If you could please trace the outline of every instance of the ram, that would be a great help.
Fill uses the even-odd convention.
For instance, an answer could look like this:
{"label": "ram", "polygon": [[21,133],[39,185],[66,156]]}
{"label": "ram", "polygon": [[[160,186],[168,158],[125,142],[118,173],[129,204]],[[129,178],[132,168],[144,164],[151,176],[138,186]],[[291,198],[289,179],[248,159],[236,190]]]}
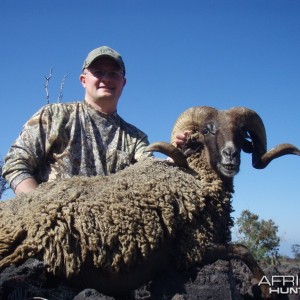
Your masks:
{"label": "ram", "polygon": [[264,274],[244,246],[230,244],[230,229],[233,223],[230,215],[232,211],[231,198],[233,191],[233,178],[239,171],[241,150],[252,154],[254,168],[265,168],[272,159],[287,154],[300,155],[300,150],[291,144],[282,144],[267,152],[265,128],[261,119],[254,111],[244,108],[234,108],[222,111],[209,107],[193,107],[184,112],[175,123],[171,139],[173,144],[177,132],[189,131],[190,135],[182,149],[178,149],[168,143],[156,143],[149,146],[147,151],[160,151],[171,157],[173,161],[154,158],[147,158],[113,175],[105,177],[75,177],[57,182],[41,184],[33,193],[20,195],[0,204],[0,270],[12,264],[20,264],[30,257],[38,258],[44,261],[50,273],[67,279],[71,283],[85,287],[93,288],[110,295],[120,295],[138,287],[152,279],[157,273],[175,265],[179,268],[188,268],[193,265],[201,265],[220,259],[240,258],[248,265],[256,279],[260,280]]}

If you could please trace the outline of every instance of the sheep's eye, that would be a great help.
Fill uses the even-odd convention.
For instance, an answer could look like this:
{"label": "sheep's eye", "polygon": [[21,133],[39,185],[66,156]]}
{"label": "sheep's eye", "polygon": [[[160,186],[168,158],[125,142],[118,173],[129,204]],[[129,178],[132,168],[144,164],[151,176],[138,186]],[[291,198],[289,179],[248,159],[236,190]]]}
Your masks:
{"label": "sheep's eye", "polygon": [[202,132],[203,135],[208,135],[210,132],[209,128],[204,128]]}
{"label": "sheep's eye", "polygon": [[204,135],[215,135],[216,133],[216,129],[214,124],[206,124],[206,126],[207,127],[203,128],[202,133]]}

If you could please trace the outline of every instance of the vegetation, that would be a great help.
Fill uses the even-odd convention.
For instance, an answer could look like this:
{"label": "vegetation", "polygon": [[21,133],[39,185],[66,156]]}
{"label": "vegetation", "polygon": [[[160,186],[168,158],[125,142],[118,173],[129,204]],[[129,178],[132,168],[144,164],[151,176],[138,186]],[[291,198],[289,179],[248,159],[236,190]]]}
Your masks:
{"label": "vegetation", "polygon": [[[50,102],[49,85],[50,80],[52,76],[53,68],[53,66],[50,70],[49,75],[45,76],[45,86],[44,84],[46,95],[46,101],[48,105]],[[66,78],[67,78],[67,74],[65,74],[61,82],[58,98],[57,97],[57,101],[59,104],[62,100],[63,96],[63,92]]]}
{"label": "vegetation", "polygon": [[298,260],[300,260],[300,244],[295,244],[293,245],[292,245],[291,249],[295,259]]}
{"label": "vegetation", "polygon": [[243,210],[241,216],[237,219],[236,223],[238,227],[238,242],[247,246],[257,260],[276,260],[278,256],[278,250],[280,242],[280,239],[277,234],[278,228],[272,220],[260,220],[258,215],[252,213],[248,210]]}

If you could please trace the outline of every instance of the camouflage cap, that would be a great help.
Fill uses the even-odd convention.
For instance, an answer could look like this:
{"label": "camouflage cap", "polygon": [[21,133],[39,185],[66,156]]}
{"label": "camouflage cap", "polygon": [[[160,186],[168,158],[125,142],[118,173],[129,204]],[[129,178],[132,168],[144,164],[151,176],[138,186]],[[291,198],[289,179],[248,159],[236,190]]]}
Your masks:
{"label": "camouflage cap", "polygon": [[121,56],[118,52],[111,48],[107,46],[102,46],[100,47],[95,49],[90,52],[84,61],[82,69],[88,68],[92,63],[94,61],[98,58],[102,56],[108,56],[114,59],[118,64],[123,71],[125,76],[125,66],[123,60]]}

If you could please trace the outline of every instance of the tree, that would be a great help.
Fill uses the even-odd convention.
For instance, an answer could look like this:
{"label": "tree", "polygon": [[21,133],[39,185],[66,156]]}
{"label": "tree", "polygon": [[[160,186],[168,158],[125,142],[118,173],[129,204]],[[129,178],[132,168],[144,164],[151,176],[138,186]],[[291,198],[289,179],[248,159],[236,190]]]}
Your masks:
{"label": "tree", "polygon": [[0,158],[0,199],[2,198],[2,194],[5,193],[3,192],[9,188],[7,183],[5,179],[2,176],[2,170],[3,162]]}
{"label": "tree", "polygon": [[[45,86],[44,84],[46,95],[46,101],[48,105],[50,102],[49,85],[50,79],[52,78],[53,68],[53,66],[50,70],[49,75],[45,75]],[[63,92],[65,83],[67,76],[67,74],[65,74],[61,82],[59,93],[57,100],[57,101],[59,104],[62,100],[63,96]]]}
{"label": "tree", "polygon": [[291,248],[293,255],[294,253],[294,258],[298,260],[299,259],[300,261],[300,244],[293,244]]}
{"label": "tree", "polygon": [[278,228],[272,220],[259,220],[259,216],[250,212],[249,210],[245,210],[241,212],[241,216],[237,219],[236,223],[238,227],[238,234],[239,232],[238,242],[247,246],[257,260],[261,260],[269,258],[276,259],[278,253],[278,249],[280,242],[280,238],[277,236]]}

